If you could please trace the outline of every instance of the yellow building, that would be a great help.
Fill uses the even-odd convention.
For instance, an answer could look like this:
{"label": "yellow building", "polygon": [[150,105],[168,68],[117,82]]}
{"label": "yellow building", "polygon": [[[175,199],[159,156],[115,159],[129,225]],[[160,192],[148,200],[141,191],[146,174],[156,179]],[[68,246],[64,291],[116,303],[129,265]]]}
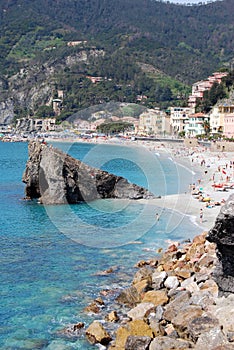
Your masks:
{"label": "yellow building", "polygon": [[167,116],[165,112],[161,111],[157,108],[158,109],[150,109],[140,115],[139,122],[138,131],[138,135],[148,136],[153,135],[157,135],[157,134],[161,135],[169,132],[169,130],[165,130],[167,127],[168,123],[165,122]]}

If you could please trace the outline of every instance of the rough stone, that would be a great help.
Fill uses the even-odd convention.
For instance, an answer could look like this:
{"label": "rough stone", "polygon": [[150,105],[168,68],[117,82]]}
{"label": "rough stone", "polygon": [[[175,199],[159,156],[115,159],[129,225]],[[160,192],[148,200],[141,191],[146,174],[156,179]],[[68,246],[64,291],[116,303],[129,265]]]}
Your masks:
{"label": "rough stone", "polygon": [[100,312],[100,309],[98,305],[94,302],[91,303],[87,306],[85,307],[84,311],[88,313],[92,313],[96,314]]}
{"label": "rough stone", "polygon": [[208,291],[215,297],[217,297],[219,293],[219,289],[218,286],[214,280],[210,279],[208,280],[203,283],[199,284],[200,290],[205,291],[203,290]]}
{"label": "rough stone", "polygon": [[188,267],[187,270],[184,266],[182,269],[178,267],[174,270],[177,276],[182,278],[185,279],[189,278],[191,277],[191,273],[192,273],[190,269]]}
{"label": "rough stone", "polygon": [[234,317],[234,295],[232,294],[231,294],[227,297],[217,298],[216,301],[215,305],[210,306],[209,309],[219,321],[222,326],[223,330],[225,333],[230,332],[234,332],[234,321],[233,323]]}
{"label": "rough stone", "polygon": [[205,253],[204,245],[202,244],[197,244],[193,243],[189,248],[186,254],[186,257],[187,259],[195,262],[196,260],[198,261],[201,256]]}
{"label": "rough stone", "polygon": [[194,282],[195,277],[193,274],[193,276],[187,279],[182,282],[181,283],[181,287],[185,289],[191,293],[198,291],[199,291],[199,288],[196,282]]}
{"label": "rough stone", "polygon": [[[181,251],[177,248],[171,252],[167,251],[162,255],[154,269],[151,265],[150,271],[146,269],[136,274],[134,281],[133,294],[138,295],[139,299],[134,308],[127,313],[128,318],[121,322],[122,326],[117,329],[116,342],[111,343],[110,350],[123,350],[129,347],[133,350],[137,349],[138,340],[145,336],[151,339],[150,343],[142,345],[148,350],[163,350],[182,349],[187,350],[191,348],[198,350],[229,350],[234,348],[234,327],[233,323],[234,315],[234,293],[227,293],[220,297],[217,283],[212,278],[215,264],[216,264],[214,244],[204,240],[205,232],[191,243],[184,245]],[[149,290],[144,293],[142,286],[147,286],[148,280],[153,282],[151,288],[158,288],[153,290]],[[191,254],[192,261],[185,255],[188,250]],[[180,275],[180,269],[190,273]],[[164,271],[165,267],[172,270]],[[170,283],[174,281],[181,285]],[[139,283],[139,289],[134,288]],[[122,311],[126,314],[125,306]]]}
{"label": "rough stone", "polygon": [[197,272],[199,273],[196,273],[195,277],[195,281],[198,283],[204,282],[209,278],[209,274],[205,273]]}
{"label": "rough stone", "polygon": [[134,284],[143,280],[148,280],[151,284],[152,282],[152,269],[149,267],[145,266],[145,267],[140,268],[136,273],[134,276],[133,280],[133,284]]}
{"label": "rough stone", "polygon": [[175,338],[178,338],[179,337],[177,332],[172,324],[168,324],[165,328],[165,332],[167,336]]}
{"label": "rough stone", "polygon": [[220,325],[218,319],[210,315],[205,315],[194,319],[188,323],[187,329],[189,337],[195,342],[196,342],[199,336],[203,333],[205,333],[214,328]]}
{"label": "rough stone", "polygon": [[207,310],[207,308],[211,305],[215,304],[215,300],[213,296],[209,291],[200,291],[198,292],[194,292],[191,297],[189,301],[190,304],[193,305],[199,305],[203,310]]}
{"label": "rough stone", "polygon": [[213,266],[213,265],[215,261],[215,257],[212,256],[206,253],[204,254],[203,254],[201,258],[198,260],[198,264],[202,266],[208,267]]}
{"label": "rough stone", "polygon": [[179,311],[177,315],[171,321],[175,328],[181,337],[185,332],[187,335],[187,330],[188,323],[202,315],[203,311],[200,306],[194,305],[188,305]]}
{"label": "rough stone", "polygon": [[151,341],[151,339],[150,337],[142,336],[128,336],[128,337],[125,344],[125,350],[147,350],[149,349],[149,345]]}
{"label": "rough stone", "polygon": [[89,166],[80,161],[73,158],[57,149],[35,141],[30,141],[28,147],[29,153],[29,157],[23,177],[23,181],[26,185],[25,192],[26,198],[30,199],[39,198],[40,202],[44,204],[60,204],[86,202],[102,198],[120,198],[137,199],[154,197],[151,193],[142,187],[129,183],[126,179]]}
{"label": "rough stone", "polygon": [[180,284],[177,277],[175,276],[171,276],[167,277],[167,278],[164,283],[165,287],[169,289],[176,289],[179,285]]}
{"label": "rough stone", "polygon": [[234,350],[234,344],[223,344],[225,345],[220,345],[212,349],[213,350]]}
{"label": "rough stone", "polygon": [[134,282],[134,286],[139,294],[140,294],[147,292],[150,288],[151,290],[151,285],[152,285],[151,281],[149,279],[146,279],[139,281],[135,283]]}
{"label": "rough stone", "polygon": [[150,345],[149,350],[170,350],[175,349],[182,350],[186,350],[193,347],[191,342],[184,340],[180,339],[176,339],[164,336],[162,337],[157,337],[154,339],[153,340]]}
{"label": "rough stone", "polygon": [[154,337],[160,336],[164,336],[165,335],[165,331],[163,326],[162,326],[160,322],[158,322],[155,318],[151,317],[148,320],[150,328],[151,328],[154,334]]}
{"label": "rough stone", "polygon": [[164,313],[163,307],[160,305],[156,307],[155,316],[155,318],[159,321],[161,321],[163,316],[163,311]]}
{"label": "rough stone", "polygon": [[116,299],[116,301],[122,304],[124,304],[130,307],[133,307],[141,301],[141,298],[137,290],[134,286],[130,286],[132,287],[127,288],[120,292],[119,296]]}
{"label": "rough stone", "polygon": [[128,323],[123,327],[119,327],[117,330],[116,335],[115,348],[119,350],[123,350],[125,346],[128,336],[144,336],[148,337],[153,338],[153,332],[151,328],[142,320],[135,320]]}
{"label": "rough stone", "polygon": [[215,270],[214,277],[218,285],[221,292],[226,293],[234,293],[234,266],[233,262],[234,258],[234,194],[232,194],[226,202],[221,208],[220,212],[217,218],[214,226],[209,232],[206,238],[210,242],[216,243],[217,249],[217,254],[219,261],[217,265]]}
{"label": "rough stone", "polygon": [[119,317],[116,311],[112,311],[106,316],[106,320],[110,322],[117,322],[119,319]]}
{"label": "rough stone", "polygon": [[108,333],[104,328],[100,322],[96,321],[92,322],[86,331],[86,336],[88,340],[91,344],[99,343],[104,345],[108,344],[111,340],[111,336]]}
{"label": "rough stone", "polygon": [[159,272],[161,271],[157,271],[152,274],[152,287],[157,290],[163,288],[164,284],[163,284],[165,280],[167,277],[167,273],[165,271]]}
{"label": "rough stone", "polygon": [[198,339],[195,348],[197,350],[205,349],[208,350],[212,350],[217,347],[220,346],[225,345],[227,342],[227,340],[220,327],[214,327],[214,328],[207,332],[201,334]]}
{"label": "rough stone", "polygon": [[202,244],[202,246],[205,242],[206,241],[205,234],[200,234],[202,235],[198,235],[194,237],[192,243],[197,245]]}
{"label": "rough stone", "polygon": [[148,302],[142,302],[134,308],[130,310],[127,314],[127,316],[131,318],[133,320],[139,319],[143,319],[148,311],[156,306],[152,303]]}
{"label": "rough stone", "polygon": [[167,305],[165,306],[164,317],[167,321],[171,321],[178,313],[179,311],[189,304],[190,294],[189,292],[185,291],[183,292],[182,292],[172,301]]}
{"label": "rough stone", "polygon": [[150,291],[146,292],[142,301],[145,302],[153,303],[155,306],[162,305],[166,304],[168,300],[168,297],[166,291],[162,290],[157,290],[159,291]]}
{"label": "rough stone", "polygon": [[192,293],[196,292],[200,290],[199,287],[196,282],[192,282],[188,284],[184,287],[184,288],[191,293]]}
{"label": "rough stone", "polygon": [[94,300],[96,303],[100,305],[104,305],[105,304],[102,298],[100,297],[99,297]]}

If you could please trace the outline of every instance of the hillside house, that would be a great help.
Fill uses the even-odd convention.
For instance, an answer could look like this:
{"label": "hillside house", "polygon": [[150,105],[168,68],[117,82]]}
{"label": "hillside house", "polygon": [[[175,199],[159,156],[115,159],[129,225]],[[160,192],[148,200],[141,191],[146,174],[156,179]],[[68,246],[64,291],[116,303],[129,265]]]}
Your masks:
{"label": "hillside house", "polygon": [[193,113],[195,114],[190,114],[188,119],[185,123],[185,127],[184,129],[186,137],[195,137],[198,135],[200,135],[205,134],[204,123],[204,122],[209,121],[209,117],[206,115],[202,113]]}
{"label": "hillside house", "polygon": [[40,118],[22,118],[17,120],[16,129],[18,131],[36,132],[41,131],[39,132],[55,131],[56,125],[56,119],[54,118],[38,119]]}
{"label": "hillside house", "polygon": [[170,121],[171,133],[175,135],[185,130],[185,124],[188,119],[190,114],[195,112],[193,108],[187,107],[169,107]]}
{"label": "hillside house", "polygon": [[198,81],[192,85],[192,93],[189,97],[188,102],[189,107],[195,107],[198,99],[202,100],[203,96],[205,91],[210,90],[214,83],[216,82],[220,84],[222,80],[223,77],[227,76],[228,73],[226,72],[216,72],[212,74],[214,75],[208,77],[207,80]]}
{"label": "hillside house", "polygon": [[209,114],[210,122],[210,131],[212,134],[223,133],[224,123],[224,116],[221,112],[220,114],[220,107],[216,106],[214,106]]}

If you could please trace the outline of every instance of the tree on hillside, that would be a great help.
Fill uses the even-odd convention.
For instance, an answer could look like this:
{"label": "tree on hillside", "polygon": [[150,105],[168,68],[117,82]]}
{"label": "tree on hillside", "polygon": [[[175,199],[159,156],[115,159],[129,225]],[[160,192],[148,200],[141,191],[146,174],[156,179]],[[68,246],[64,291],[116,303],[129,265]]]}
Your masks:
{"label": "tree on hillside", "polygon": [[133,126],[132,124],[125,122],[108,122],[104,123],[103,123],[97,127],[97,131],[104,133],[108,135],[109,134],[114,134],[123,132],[127,130],[131,130]]}
{"label": "tree on hillside", "polygon": [[227,76],[222,79],[222,80],[226,87],[227,87],[228,91],[230,91],[234,84],[234,70],[232,70]]}
{"label": "tree on hillside", "polygon": [[55,116],[54,112],[51,106],[43,105],[39,107],[36,113],[36,117],[41,118],[47,118]]}
{"label": "tree on hillside", "polygon": [[205,132],[205,135],[208,135],[210,131],[210,124],[206,119],[203,123],[203,127]]}
{"label": "tree on hillside", "polygon": [[221,83],[215,82],[211,88],[210,90],[205,91],[203,97],[202,101],[198,101],[196,108],[197,111],[202,111],[200,112],[208,113],[211,109],[218,101],[219,100],[224,98],[227,97],[227,92],[224,83]]}

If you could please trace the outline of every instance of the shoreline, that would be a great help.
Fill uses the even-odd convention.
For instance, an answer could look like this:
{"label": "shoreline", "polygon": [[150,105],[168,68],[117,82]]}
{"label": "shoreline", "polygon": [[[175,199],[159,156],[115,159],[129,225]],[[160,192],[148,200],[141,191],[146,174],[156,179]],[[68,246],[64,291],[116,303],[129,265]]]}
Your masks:
{"label": "shoreline", "polygon": [[[160,142],[137,140],[121,140],[116,138],[110,139],[82,139],[78,138],[72,139],[57,138],[59,139],[48,138],[45,142],[52,143],[85,143],[97,145],[102,144],[107,145],[131,147],[133,148],[142,147],[155,155],[159,157],[167,155],[177,166],[184,168],[193,175],[193,185],[197,191],[202,193],[204,198],[210,197],[210,202],[218,203],[225,202],[229,196],[234,190],[230,188],[225,190],[220,189],[216,190],[211,186],[224,180],[222,176],[222,171],[226,172],[225,177],[229,174],[230,180],[234,182],[234,169],[229,167],[230,162],[234,157],[233,153],[221,152],[212,152],[207,148],[203,146],[199,146],[192,148],[188,148],[183,144],[176,144],[169,141],[165,141],[161,140]],[[165,208],[190,217],[192,222],[203,230],[207,230],[211,229],[220,210],[221,205],[215,205],[212,207],[207,207],[207,202],[200,202],[192,193],[190,189],[185,193],[181,193],[163,196],[160,199],[140,200],[142,204],[147,201],[149,205],[155,205],[161,208]],[[203,217],[201,223],[199,216],[200,209],[203,209]],[[219,166],[221,171],[217,171]],[[226,168],[228,163],[228,170]],[[213,180],[214,174],[216,174]]]}
{"label": "shoreline", "polygon": [[[66,144],[77,143],[99,145],[104,145],[121,146],[135,148],[143,148],[159,158],[164,156],[170,159],[176,166],[184,168],[193,175],[193,188],[205,198],[210,198],[209,203],[220,203],[220,205],[207,206],[207,201],[201,202],[196,195],[193,195],[191,189],[183,193],[172,194],[153,199],[141,199],[137,202],[146,203],[152,205],[170,210],[186,216],[190,217],[192,222],[203,230],[207,230],[211,229],[215,222],[215,220],[220,211],[221,205],[227,200],[229,196],[234,190],[234,154],[230,152],[212,152],[207,148],[203,146],[198,146],[189,148],[182,144],[177,144],[170,141],[161,140],[157,141],[137,140],[113,138],[105,138],[85,139],[77,137],[78,138],[46,138],[45,143],[62,143]],[[214,184],[224,182],[228,176],[229,182],[233,183],[233,187],[226,188],[225,190],[221,188],[215,190]],[[201,208],[203,213],[202,223],[200,220],[199,215]],[[231,168],[231,162],[233,163]]]}
{"label": "shoreline", "polygon": [[[175,211],[183,215],[189,216],[194,223],[201,228],[201,231],[211,229],[215,222],[216,218],[220,211],[222,205],[234,191],[234,186],[232,187],[234,183],[234,164],[231,165],[234,159],[234,155],[232,153],[212,152],[207,148],[200,146],[190,149],[180,145],[171,145],[168,143],[166,148],[156,148],[159,155],[166,152],[171,155],[172,161],[179,166],[183,167],[194,176],[194,183],[192,184],[195,188],[194,192],[191,188],[185,193],[181,193],[163,196],[161,199],[149,200],[154,204],[160,207]],[[195,191],[200,192],[203,197],[204,201],[200,201],[197,195],[193,194]],[[214,185],[224,183],[231,186],[226,186],[222,188],[215,188]],[[200,222],[200,209],[203,209],[203,215],[202,222]],[[212,205],[212,203],[220,203],[220,205]],[[146,146],[150,148],[150,144]],[[206,204],[211,204],[210,207]]]}
{"label": "shoreline", "polygon": [[[217,266],[220,271],[219,260],[216,244],[206,240],[208,230],[215,226],[220,227],[216,220],[222,206],[233,192],[233,154],[212,154],[207,150],[201,148],[195,151],[187,150],[189,154],[182,161],[182,166],[187,167],[190,161],[191,166],[190,170],[196,175],[200,176],[195,183],[191,185],[187,193],[162,196],[161,198],[138,200],[142,203],[168,209],[190,217],[195,224],[201,228],[201,234],[191,238],[188,243],[176,242],[171,242],[167,249],[163,249],[159,259],[157,254],[153,255],[152,260],[140,260],[135,267],[139,268],[130,283],[128,288],[121,290],[114,303],[111,310],[107,310],[105,316],[101,321],[95,320],[84,330],[87,340],[93,344],[109,344],[106,349],[113,350],[132,349],[156,349],[161,350],[167,349],[192,348],[198,350],[205,348],[209,350],[233,349],[234,337],[233,317],[234,313],[233,305],[234,297],[233,290],[223,294],[219,293],[223,290],[215,279]],[[182,152],[178,152],[177,156],[172,158],[174,162],[180,163]],[[204,212],[201,219],[200,212],[201,208]],[[117,324],[113,332],[112,323]],[[223,182],[225,186],[215,187]]]}

